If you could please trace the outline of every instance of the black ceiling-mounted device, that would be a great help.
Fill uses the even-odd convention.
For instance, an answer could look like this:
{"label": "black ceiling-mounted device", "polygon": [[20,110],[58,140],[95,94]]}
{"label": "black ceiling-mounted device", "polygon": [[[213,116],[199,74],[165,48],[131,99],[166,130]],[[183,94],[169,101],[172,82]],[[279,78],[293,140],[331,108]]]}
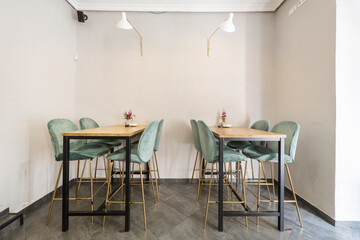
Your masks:
{"label": "black ceiling-mounted device", "polygon": [[78,21],[79,22],[80,22],[84,23],[88,18],[88,16],[81,11],[77,11]]}

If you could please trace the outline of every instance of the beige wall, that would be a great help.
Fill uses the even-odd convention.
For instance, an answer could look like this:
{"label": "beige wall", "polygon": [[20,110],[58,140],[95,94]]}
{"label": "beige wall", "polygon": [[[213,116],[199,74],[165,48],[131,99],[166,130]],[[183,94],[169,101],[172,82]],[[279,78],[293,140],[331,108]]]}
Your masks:
{"label": "beige wall", "polygon": [[359,91],[360,87],[359,77],[360,79],[360,49],[359,45],[360,39],[360,15],[359,17],[360,3],[358,0],[350,0],[346,1],[337,1],[337,30],[336,39],[337,43],[336,50],[336,91],[337,99],[336,103],[337,109],[336,118],[337,122],[336,131],[336,199],[335,214],[337,221],[360,221],[360,207],[358,203],[360,202],[360,195],[359,191],[360,181],[359,175],[360,163],[359,158],[356,152],[360,145],[360,141],[357,133],[360,120],[360,116],[358,104],[360,101]]}
{"label": "beige wall", "polygon": [[1,123],[2,129],[0,141],[0,170],[0,211],[10,206],[10,212],[16,212],[52,191],[54,186],[59,165],[54,160],[46,124],[50,119],[60,117],[73,118],[75,113],[75,66],[73,55],[76,45],[76,27],[72,9],[66,1],[61,0],[13,1],[2,1],[0,9],[0,79],[1,83],[0,94]]}
{"label": "beige wall", "polygon": [[206,56],[206,39],[228,15],[223,13],[170,13],[162,14],[140,13],[128,13],[128,17],[144,37],[144,56],[140,57],[139,40],[134,32],[115,28],[115,24],[120,18],[120,13],[110,12],[89,12],[89,19],[85,24],[77,24],[77,49],[79,56],[77,64],[77,77],[76,112],[78,118],[86,116],[96,119],[101,125],[114,124],[123,124],[123,112],[131,108],[137,116],[137,121],[140,125],[156,119],[165,119],[161,144],[158,154],[160,173],[163,178],[190,178],[195,155],[189,122],[191,118],[204,120],[210,125],[216,125],[223,107],[228,111],[229,121],[235,125],[247,125],[253,121],[271,114],[269,107],[272,95],[272,84],[274,80],[275,38],[274,13],[234,14],[234,23],[237,31],[231,34],[220,31],[215,34],[211,46],[211,57]]}
{"label": "beige wall", "polygon": [[276,121],[287,119],[298,121],[301,127],[295,163],[290,166],[295,188],[298,194],[333,218],[335,217],[335,121],[336,116],[335,101],[335,0],[309,0],[291,16],[288,16],[288,11],[298,1],[292,0],[287,0],[276,13],[277,62],[276,69],[276,101],[274,110],[276,110]]}

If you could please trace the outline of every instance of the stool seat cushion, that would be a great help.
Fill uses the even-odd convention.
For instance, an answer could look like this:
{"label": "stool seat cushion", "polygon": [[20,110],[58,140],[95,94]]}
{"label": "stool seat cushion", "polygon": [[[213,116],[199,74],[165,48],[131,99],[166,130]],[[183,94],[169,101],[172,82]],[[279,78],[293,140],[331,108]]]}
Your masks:
{"label": "stool seat cushion", "polygon": [[[258,160],[263,161],[278,162],[278,153],[276,152],[274,152],[270,149],[266,147],[260,146],[248,146],[250,147],[246,147],[242,152],[243,154],[249,158]],[[294,162],[294,159],[289,156],[290,155],[284,154],[284,162],[286,163],[290,163]]]}
{"label": "stool seat cushion", "polygon": [[[224,144],[223,151],[223,162],[233,162],[246,161],[248,158],[242,154],[233,150],[225,145]],[[219,158],[219,145],[220,144],[216,143],[216,155],[215,159],[207,160],[207,159],[205,160],[211,163],[218,162]]]}
{"label": "stool seat cushion", "polygon": [[241,150],[249,146],[251,146],[251,143],[247,141],[231,141],[227,143],[227,146],[233,149]]}
{"label": "stool seat cushion", "polygon": [[[247,159],[247,157],[240,153],[235,151],[230,148],[226,146],[224,146],[223,153],[223,161],[226,162],[233,162],[246,161]],[[219,155],[219,151],[217,149],[217,156]]]}
{"label": "stool seat cushion", "polygon": [[[127,149],[123,148],[107,156],[108,161],[109,160],[120,161],[126,161],[126,150]],[[141,160],[138,155],[138,144],[132,144],[131,146],[131,150],[130,161],[132,162],[139,163],[143,163],[145,162]]]}
{"label": "stool seat cushion", "polygon": [[[105,155],[108,151],[108,147],[105,145],[101,144],[89,143],[74,149],[70,149],[69,156],[69,160],[74,160],[91,159]],[[61,153],[56,157],[56,161],[62,161],[63,159],[63,153]]]}
{"label": "stool seat cushion", "polygon": [[100,143],[108,146],[109,147],[114,147],[121,146],[123,141],[119,139],[112,139],[114,140],[108,139],[101,139]]}

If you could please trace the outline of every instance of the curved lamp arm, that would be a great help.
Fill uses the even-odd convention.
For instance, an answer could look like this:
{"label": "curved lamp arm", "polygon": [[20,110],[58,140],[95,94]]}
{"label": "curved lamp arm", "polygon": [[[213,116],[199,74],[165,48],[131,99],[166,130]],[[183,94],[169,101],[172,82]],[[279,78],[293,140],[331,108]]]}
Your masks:
{"label": "curved lamp arm", "polygon": [[208,39],[207,42],[207,55],[209,58],[210,50],[210,41],[214,34],[218,31],[220,27],[217,27],[216,29],[211,35]]}
{"label": "curved lamp arm", "polygon": [[140,46],[141,56],[143,56],[143,41],[142,37],[135,27],[133,25],[129,20],[130,19],[126,18],[129,23],[133,28],[139,36],[140,38]]}

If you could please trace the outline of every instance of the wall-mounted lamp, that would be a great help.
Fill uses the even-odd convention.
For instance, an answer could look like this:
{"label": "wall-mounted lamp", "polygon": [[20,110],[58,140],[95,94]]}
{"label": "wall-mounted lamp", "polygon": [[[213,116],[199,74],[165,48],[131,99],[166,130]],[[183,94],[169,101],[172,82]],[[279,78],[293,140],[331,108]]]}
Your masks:
{"label": "wall-mounted lamp", "polygon": [[122,29],[134,29],[137,34],[139,35],[140,39],[140,46],[141,56],[143,56],[143,41],[142,37],[135,27],[133,26],[131,22],[127,19],[126,14],[125,12],[121,12],[122,16],[120,20],[117,22],[116,27]]}
{"label": "wall-mounted lamp", "polygon": [[233,32],[235,31],[235,27],[232,21],[233,19],[233,13],[230,13],[227,19],[216,28],[216,29],[211,35],[208,39],[207,44],[207,55],[209,58],[210,50],[210,41],[213,36],[219,29],[220,27],[223,31],[228,32]]}

